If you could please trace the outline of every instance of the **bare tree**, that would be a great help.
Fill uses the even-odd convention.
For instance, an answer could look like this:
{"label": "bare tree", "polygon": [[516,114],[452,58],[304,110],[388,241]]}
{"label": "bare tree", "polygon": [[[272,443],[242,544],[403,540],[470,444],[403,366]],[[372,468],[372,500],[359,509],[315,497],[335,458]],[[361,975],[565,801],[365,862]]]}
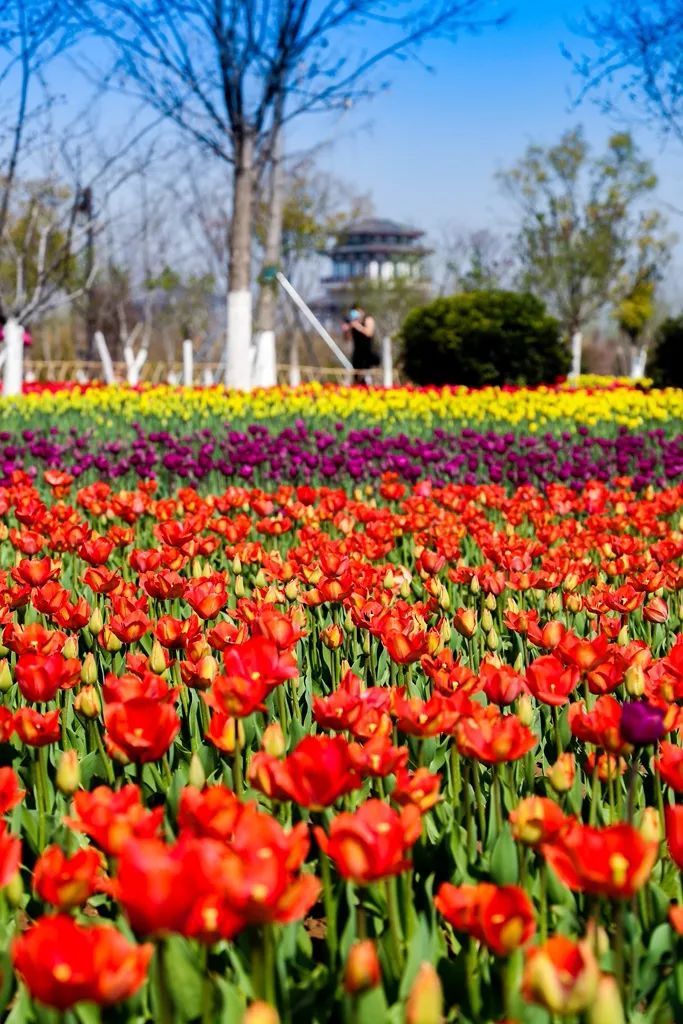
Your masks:
{"label": "bare tree", "polygon": [[[304,113],[346,109],[385,85],[373,77],[380,64],[392,57],[414,56],[419,44],[430,36],[454,37],[461,31],[486,23],[482,13],[488,0],[367,0],[280,0],[108,0],[84,4],[71,0],[74,15],[115,47],[116,61],[112,76],[124,75],[126,86],[231,168],[232,206],[230,218],[227,383],[249,387],[254,186],[274,150],[284,125]],[[375,48],[367,46],[375,32],[383,41]]]}
{"label": "bare tree", "polygon": [[587,11],[582,31],[595,47],[591,52],[575,59],[576,69],[584,80],[583,94],[592,93],[600,95],[604,106],[610,109],[620,106],[619,99],[639,110],[650,125],[654,121],[683,142],[683,3],[679,0],[621,0],[601,10]]}

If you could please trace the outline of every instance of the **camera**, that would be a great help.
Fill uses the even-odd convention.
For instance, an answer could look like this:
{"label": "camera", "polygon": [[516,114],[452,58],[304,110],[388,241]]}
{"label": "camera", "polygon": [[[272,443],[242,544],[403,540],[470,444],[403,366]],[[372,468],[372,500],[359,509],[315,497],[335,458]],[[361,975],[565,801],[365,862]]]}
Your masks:
{"label": "camera", "polygon": [[360,318],[360,310],[353,308],[348,312],[348,322],[352,322]]}

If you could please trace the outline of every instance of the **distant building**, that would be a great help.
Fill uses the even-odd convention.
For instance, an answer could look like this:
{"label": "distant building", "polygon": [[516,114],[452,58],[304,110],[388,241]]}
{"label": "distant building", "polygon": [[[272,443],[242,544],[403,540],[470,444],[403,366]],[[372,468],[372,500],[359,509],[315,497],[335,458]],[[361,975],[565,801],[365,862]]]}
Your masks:
{"label": "distant building", "polygon": [[353,302],[355,292],[373,285],[380,287],[382,283],[389,285],[399,279],[409,282],[416,287],[423,286],[427,295],[430,285],[424,274],[424,260],[432,252],[421,244],[424,231],[386,219],[368,218],[349,224],[340,232],[334,245],[324,253],[332,262],[331,274],[320,279],[325,293],[315,304],[316,310],[326,318],[335,318]]}

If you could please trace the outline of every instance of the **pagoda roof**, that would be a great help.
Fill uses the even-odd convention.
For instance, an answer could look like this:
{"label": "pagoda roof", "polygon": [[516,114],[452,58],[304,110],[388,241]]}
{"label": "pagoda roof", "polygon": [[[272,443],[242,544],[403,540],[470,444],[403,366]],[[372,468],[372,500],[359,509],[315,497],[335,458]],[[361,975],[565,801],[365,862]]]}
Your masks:
{"label": "pagoda roof", "polygon": [[395,236],[402,236],[406,238],[417,238],[422,236],[424,232],[416,228],[387,219],[377,218],[365,218],[346,225],[339,233],[340,238],[352,235]]}
{"label": "pagoda roof", "polygon": [[389,243],[379,240],[375,242],[367,242],[356,244],[345,244],[336,246],[327,254],[334,258],[350,255],[374,254],[381,255],[387,254],[392,255],[425,256],[431,251],[423,247],[407,243]]}

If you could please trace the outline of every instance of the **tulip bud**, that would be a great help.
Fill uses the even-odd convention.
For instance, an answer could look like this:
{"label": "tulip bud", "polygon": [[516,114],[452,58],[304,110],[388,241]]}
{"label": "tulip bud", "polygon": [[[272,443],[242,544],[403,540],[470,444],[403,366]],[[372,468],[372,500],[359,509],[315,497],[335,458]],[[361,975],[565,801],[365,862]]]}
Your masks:
{"label": "tulip bud", "polygon": [[669,612],[667,603],[662,597],[655,597],[643,608],[643,618],[650,623],[661,624],[667,621]]}
{"label": "tulip bud", "polygon": [[534,712],[533,705],[530,696],[527,694],[523,694],[518,698],[516,712],[518,717],[522,725],[529,727],[533,720]]}
{"label": "tulip bud", "polygon": [[238,575],[235,580],[234,589],[235,596],[239,598],[245,596],[246,591],[245,589],[244,580],[242,575]]}
{"label": "tulip bud", "polygon": [[99,634],[103,627],[103,618],[102,613],[99,607],[96,607],[91,614],[88,626],[91,633],[95,636]]}
{"label": "tulip bud", "polygon": [[254,585],[259,588],[264,588],[267,584],[267,580],[264,572],[262,568],[259,568],[254,581]]}
{"label": "tulip bud", "polygon": [[159,675],[163,674],[166,670],[167,664],[165,653],[163,648],[159,641],[155,637],[153,644],[151,653],[149,659],[149,667],[152,673]]}
{"label": "tulip bud", "polygon": [[488,593],[484,600],[484,605],[486,609],[492,612],[497,609],[497,599],[496,595],[492,593]]}
{"label": "tulip bud", "polygon": [[205,569],[202,562],[199,558],[194,558],[192,562],[191,571],[191,577],[197,579],[203,577],[205,574]]}
{"label": "tulip bud", "polygon": [[276,721],[269,724],[265,729],[262,735],[261,742],[262,749],[269,755],[273,757],[282,757],[285,752],[285,741],[283,731],[280,723]]}
{"label": "tulip bud", "polygon": [[353,496],[355,501],[359,502],[363,501],[363,490],[359,487],[355,487],[353,491]]}
{"label": "tulip bud", "polygon": [[56,776],[56,782],[58,790],[65,796],[71,796],[80,788],[80,766],[77,751],[73,749],[62,751],[59,759]]}
{"label": "tulip bud", "polygon": [[451,601],[449,593],[445,586],[442,583],[440,586],[440,592],[438,600],[439,606],[441,610],[445,611],[449,611],[451,607]]}
{"label": "tulip bud", "polygon": [[518,674],[523,674],[524,670],[524,659],[522,653],[519,653],[515,659],[513,666],[514,671]]}
{"label": "tulip bud", "polygon": [[454,615],[453,623],[458,633],[468,639],[473,636],[477,625],[477,618],[476,611],[471,608],[459,608]]}
{"label": "tulip bud", "polygon": [[561,605],[561,599],[559,593],[555,591],[547,593],[545,605],[546,607],[546,611],[551,614],[556,614],[560,611]]}
{"label": "tulip bud", "polygon": [[643,668],[640,664],[632,663],[625,672],[624,682],[627,693],[632,697],[640,697],[644,694],[645,688],[645,677]]}
{"label": "tulip bud", "polygon": [[442,622],[440,629],[441,644],[445,647],[449,644],[452,634],[451,626],[448,620],[444,619]]}
{"label": "tulip bud", "polygon": [[320,639],[324,646],[330,650],[337,650],[341,645],[344,638],[342,630],[340,626],[334,623],[325,627],[320,634]]}
{"label": "tulip bud", "polygon": [[287,599],[291,601],[295,600],[298,594],[299,587],[299,583],[297,579],[290,579],[285,586],[285,595]]}
{"label": "tulip bud", "polygon": [[16,908],[20,907],[23,901],[24,891],[24,886],[20,870],[17,871],[4,888],[4,893],[8,903],[11,908]]}
{"label": "tulip bud", "polygon": [[621,646],[626,646],[629,642],[629,637],[628,626],[626,623],[621,629],[618,634],[617,639],[617,644]]}
{"label": "tulip bud", "polygon": [[371,644],[370,635],[367,631],[363,633],[362,643],[362,647],[363,653],[367,656],[369,656],[371,649]]}
{"label": "tulip bud", "polygon": [[609,953],[610,947],[610,943],[608,935],[604,927],[596,924],[594,919],[590,918],[587,924],[585,940],[596,957],[600,958],[604,957]]}
{"label": "tulip bud", "polygon": [[486,642],[487,648],[491,651],[497,650],[500,644],[500,639],[494,627],[492,627],[488,632],[486,638]]}
{"label": "tulip bud", "polygon": [[93,655],[92,652],[87,652],[83,660],[80,677],[83,684],[88,685],[93,685],[97,680],[97,664]]}
{"label": "tulip bud", "polygon": [[242,574],[242,565],[240,557],[237,554],[232,561],[232,568],[233,574],[238,575]]}
{"label": "tulip bud", "polygon": [[470,585],[470,592],[474,595],[478,594],[481,589],[481,585],[478,576],[474,575],[471,580]]}
{"label": "tulip bud", "polygon": [[74,659],[78,658],[79,648],[77,637],[71,636],[66,639],[61,652],[63,657],[69,659]]}
{"label": "tulip bud", "polygon": [[5,693],[10,689],[13,681],[8,661],[4,658],[0,663],[0,692]]}
{"label": "tulip bud", "polygon": [[615,977],[609,974],[603,974],[599,980],[596,995],[590,1006],[587,1008],[586,1019],[587,1024],[626,1024],[626,1020],[620,993]]}
{"label": "tulip bud", "polygon": [[201,790],[206,785],[206,777],[204,769],[198,754],[196,752],[191,755],[188,773],[188,781],[189,785]]}
{"label": "tulip bud", "polygon": [[574,755],[570,753],[562,753],[558,757],[554,764],[549,767],[546,773],[546,778],[555,792],[560,793],[566,792],[572,787],[575,777],[575,762]]}
{"label": "tulip bud", "polygon": [[115,636],[107,625],[102,627],[101,634],[101,640],[106,650],[111,653],[115,653],[121,650],[122,646],[122,642]]}
{"label": "tulip bud", "polygon": [[570,593],[565,598],[565,605],[567,610],[575,614],[579,613],[581,611],[583,604],[582,598],[580,594]]}
{"label": "tulip bud", "polygon": [[353,944],[349,951],[344,972],[343,983],[345,991],[351,995],[358,995],[375,987],[380,983],[381,977],[380,965],[374,942],[370,940],[362,940]]}
{"label": "tulip bud", "polygon": [[269,1004],[262,1001],[258,1001],[251,1004],[245,1012],[242,1018],[242,1024],[280,1024],[280,1018],[276,1009]]}
{"label": "tulip bud", "polygon": [[387,570],[383,580],[383,588],[387,590],[393,590],[396,581],[394,576],[391,570]]}
{"label": "tulip bud", "polygon": [[481,625],[484,632],[488,633],[492,629],[494,624],[492,615],[489,609],[485,608],[481,616]]}
{"label": "tulip bud", "polygon": [[400,596],[405,600],[409,599],[411,595],[411,591],[410,584],[405,579],[401,584],[399,591]]}
{"label": "tulip bud", "polygon": [[414,981],[407,999],[405,1019],[406,1024],[441,1024],[443,1017],[444,1004],[442,987],[437,972],[431,964],[424,962],[420,967]]}
{"label": "tulip bud", "polygon": [[646,840],[652,842],[659,843],[662,839],[660,820],[658,812],[654,807],[644,807],[639,830]]}
{"label": "tulip bud", "polygon": [[91,685],[86,685],[81,688],[74,700],[74,710],[80,715],[88,719],[93,719],[98,717],[101,712],[101,704],[99,695],[97,689]]}

